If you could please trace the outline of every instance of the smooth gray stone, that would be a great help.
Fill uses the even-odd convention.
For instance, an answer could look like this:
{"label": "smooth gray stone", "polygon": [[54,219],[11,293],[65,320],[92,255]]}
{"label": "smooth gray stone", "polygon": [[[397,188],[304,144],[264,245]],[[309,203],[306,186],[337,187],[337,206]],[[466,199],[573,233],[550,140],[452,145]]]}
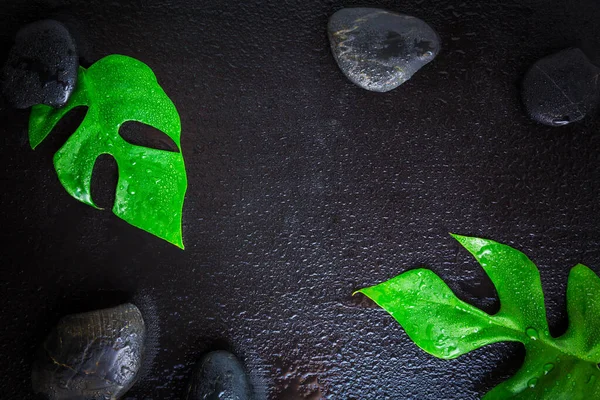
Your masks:
{"label": "smooth gray stone", "polygon": [[439,52],[441,47],[438,34],[426,23],[418,18],[374,8],[345,8],[332,15],[328,25],[328,33],[332,52],[341,70],[355,84],[365,89],[378,92],[387,92],[406,82],[422,67],[433,60]]}
{"label": "smooth gray stone", "polygon": [[204,356],[198,363],[195,369],[188,391],[187,400],[252,400],[251,386],[247,375],[240,361],[231,353],[224,351],[214,351]]}
{"label": "smooth gray stone", "polygon": [[70,315],[62,318],[44,342],[32,371],[32,383],[34,391],[49,400],[107,400],[117,399],[128,391],[136,381],[142,362],[145,349],[146,329],[141,313],[137,307],[131,304],[125,304],[118,307],[90,312]]}
{"label": "smooth gray stone", "polygon": [[4,98],[11,106],[23,109],[38,104],[44,104],[54,107],[60,107],[65,105],[74,89],[77,81],[78,63],[78,57],[74,41],[66,28],[60,23],[54,20],[43,20],[25,26],[17,33],[14,45],[0,74],[0,84]]}
{"label": "smooth gray stone", "polygon": [[537,122],[550,126],[562,126],[580,120],[597,108],[600,101],[599,80],[600,68],[591,63],[587,56],[578,48],[569,48],[539,60],[530,68],[524,79],[522,87],[522,99],[530,117]]}

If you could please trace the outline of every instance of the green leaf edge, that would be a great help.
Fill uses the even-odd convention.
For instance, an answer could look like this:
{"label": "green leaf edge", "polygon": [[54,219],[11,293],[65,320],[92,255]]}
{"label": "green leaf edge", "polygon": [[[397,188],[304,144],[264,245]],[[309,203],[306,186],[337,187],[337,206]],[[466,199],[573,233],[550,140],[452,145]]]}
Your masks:
{"label": "green leaf edge", "polygon": [[[183,250],[186,248],[183,243],[182,220],[180,219],[176,238],[173,240],[162,237],[135,223],[125,220],[115,212],[116,204],[116,198],[115,203],[112,208],[113,213],[118,217],[133,226],[170,243]],[[77,85],[74,90],[67,104],[60,108],[71,110],[77,107],[82,106],[89,107],[88,101],[87,90],[80,90],[81,85]],[[141,61],[128,56],[117,54],[112,54],[102,58],[92,65],[96,64],[111,58],[127,58],[142,65],[150,71],[159,90],[163,93],[174,109],[177,120],[180,120],[179,114],[173,102],[158,82],[158,79],[150,67]],[[51,126],[54,126],[42,135],[32,136],[32,119],[30,116],[29,123],[29,139],[30,145],[33,150],[43,142],[51,132],[54,127],[66,114],[64,114]],[[180,140],[181,125],[179,121],[179,131],[177,137],[171,137],[177,146],[180,154],[183,165],[183,178],[185,185],[183,196],[187,190],[187,177]],[[104,210],[104,208],[97,206],[90,197],[89,202],[78,198],[66,190],[72,197],[81,202],[99,210]],[[35,109],[44,109],[55,110],[50,107],[45,105],[34,105],[32,108],[32,118]],[[86,75],[88,69],[78,66],[78,79]],[[56,173],[56,156],[66,144],[75,131],[54,155],[53,162]],[[183,209],[183,201],[178,214],[182,215]],[[128,119],[123,121],[138,121],[135,119]],[[103,154],[113,155],[107,152]]]}
{"label": "green leaf edge", "polygon": [[[507,388],[519,375],[524,373],[524,368],[527,364],[527,357],[516,375],[501,383],[494,388],[483,397],[483,400],[501,400],[507,398],[532,399],[536,399],[539,397],[531,397],[527,394],[510,392]],[[579,275],[583,275],[600,288],[600,277],[592,270],[588,267],[582,264],[577,264],[570,270],[569,274],[567,290],[567,309],[570,311],[569,305],[576,300],[571,297],[569,289],[573,284],[573,279]],[[564,351],[564,346],[551,345],[550,347],[560,351],[563,355],[572,356],[581,362],[585,363],[589,363],[594,366],[594,374],[587,383],[595,383],[595,393],[600,397],[600,385],[596,382],[600,381],[600,344],[599,342],[597,358],[592,360],[577,354],[572,354]],[[443,280],[429,269],[419,268],[420,269],[410,270],[378,285],[357,290],[352,293],[353,296],[360,293],[368,297],[387,312],[395,319],[394,315],[369,294],[369,290],[394,280],[409,272],[426,271],[430,272],[447,286]],[[475,254],[463,244],[467,240],[479,240],[504,246],[500,243],[485,239],[474,237],[465,236],[449,233],[456,240],[476,258]],[[546,335],[552,341],[560,343],[560,341],[568,340],[572,330],[572,323],[569,319],[569,326],[565,334],[556,338],[552,338],[547,331]],[[526,334],[524,338],[516,341],[523,343],[527,350],[528,345],[534,347],[537,343],[538,338],[527,338]],[[421,349],[438,358],[442,358],[424,349],[419,344],[415,342]],[[480,311],[481,310],[467,303],[463,303]],[[571,398],[560,396],[566,400]],[[533,384],[530,388],[534,388],[536,384]],[[447,359],[451,359],[456,357],[448,357]],[[574,346],[570,344],[565,347]]]}

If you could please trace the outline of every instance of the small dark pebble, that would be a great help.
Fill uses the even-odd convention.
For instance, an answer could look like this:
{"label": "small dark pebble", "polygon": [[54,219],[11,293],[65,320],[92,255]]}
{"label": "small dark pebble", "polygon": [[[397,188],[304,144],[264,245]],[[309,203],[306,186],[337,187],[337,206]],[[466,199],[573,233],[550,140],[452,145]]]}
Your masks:
{"label": "small dark pebble", "polygon": [[188,391],[187,400],[248,400],[252,399],[251,386],[247,375],[240,361],[231,353],[224,351],[214,351],[206,355],[200,360],[195,368]]}
{"label": "small dark pebble", "polygon": [[118,307],[63,317],[45,340],[33,367],[32,382],[34,392],[39,394],[42,398],[52,400],[98,400],[117,399],[130,389],[136,381],[145,349],[146,328],[141,314],[138,308],[131,304],[125,304]]}
{"label": "small dark pebble", "polygon": [[591,63],[587,56],[579,48],[569,48],[541,59],[532,66],[525,76],[522,87],[522,96],[524,104],[530,117],[537,122],[550,126],[561,126],[581,120],[597,108],[600,98],[598,87],[600,68]]}
{"label": "small dark pebble", "polygon": [[370,91],[386,92],[395,88],[407,81],[420,69],[435,58],[440,50],[440,42],[438,34],[425,22],[415,17],[375,8],[358,8],[343,8],[331,16],[328,26],[328,34],[333,55],[343,73],[355,84]]}
{"label": "small dark pebble", "polygon": [[74,41],[66,28],[60,23],[54,20],[43,20],[25,26],[17,33],[14,45],[9,53],[8,58],[0,74],[0,84],[4,98],[12,107],[24,109],[37,104],[44,104],[54,107],[64,106],[67,102],[76,85],[78,68],[78,57]]}

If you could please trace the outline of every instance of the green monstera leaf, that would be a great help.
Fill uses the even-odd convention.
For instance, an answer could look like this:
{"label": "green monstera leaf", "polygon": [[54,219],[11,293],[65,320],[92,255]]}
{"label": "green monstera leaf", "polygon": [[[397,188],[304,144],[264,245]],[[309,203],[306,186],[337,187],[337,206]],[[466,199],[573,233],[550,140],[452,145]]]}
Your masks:
{"label": "green monstera leaf", "polygon": [[[96,159],[103,154],[111,154],[117,162],[119,175],[113,212],[122,219],[183,249],[181,226],[182,208],[187,185],[185,167],[180,145],[180,118],[173,103],[159,85],[153,71],[142,62],[122,55],[111,55],[100,60],[87,69],[80,67],[77,87],[66,106],[58,110],[41,104],[33,107],[29,124],[29,135],[31,146],[35,149],[47,136],[62,117],[76,106],[88,106],[87,114],[79,127],[54,156],[54,165],[60,181],[69,194],[84,203],[97,208],[91,196],[91,178]],[[125,121],[137,121],[154,127],[168,135],[180,149],[178,153],[130,144],[119,135],[119,128]]]}
{"label": "green monstera leaf", "polygon": [[536,266],[522,253],[508,246],[484,239],[453,235],[479,262],[496,287],[501,306],[497,314],[491,315],[457,298],[448,286],[432,271],[425,269],[411,270],[381,284],[358,291],[373,300],[399,322],[407,334],[420,348],[434,356],[444,359],[452,359],[488,344],[504,341],[523,342],[527,352],[524,364],[515,376],[496,387],[485,396],[483,400],[516,399],[600,399],[600,291],[600,278],[586,266],[578,265],[571,270],[568,281],[567,300],[570,327],[562,337],[554,338],[549,333],[539,272]]}

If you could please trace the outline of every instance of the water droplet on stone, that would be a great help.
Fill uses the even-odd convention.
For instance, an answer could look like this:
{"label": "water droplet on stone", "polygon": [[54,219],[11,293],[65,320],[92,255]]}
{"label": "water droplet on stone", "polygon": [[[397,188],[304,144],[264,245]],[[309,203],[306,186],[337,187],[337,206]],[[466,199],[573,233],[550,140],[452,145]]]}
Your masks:
{"label": "water droplet on stone", "polygon": [[570,117],[566,116],[563,116],[563,117],[555,119],[552,120],[552,124],[558,126],[563,126],[568,124],[572,121],[570,121]]}

